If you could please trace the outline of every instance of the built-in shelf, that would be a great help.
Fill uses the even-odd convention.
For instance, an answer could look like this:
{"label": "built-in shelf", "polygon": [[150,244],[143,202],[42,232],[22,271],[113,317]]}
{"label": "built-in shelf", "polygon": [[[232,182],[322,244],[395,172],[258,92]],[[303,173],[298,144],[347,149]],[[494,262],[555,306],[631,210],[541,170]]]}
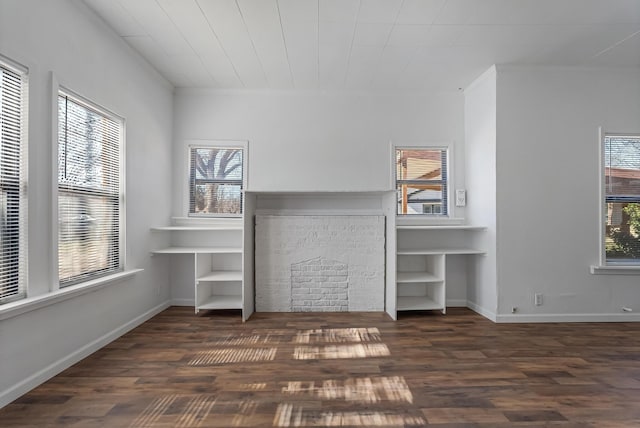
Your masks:
{"label": "built-in shelf", "polygon": [[199,304],[198,308],[202,310],[217,309],[243,309],[242,295],[211,295],[207,300]]}
{"label": "built-in shelf", "polygon": [[[251,218],[239,217],[234,219],[202,218],[173,218],[171,225],[154,227],[154,237],[161,238],[167,246],[153,250],[152,254],[180,255],[191,256],[191,263],[184,257],[171,261],[179,266],[176,270],[180,276],[180,284],[191,283],[194,288],[194,307],[196,314],[203,310],[242,309],[242,321],[247,319],[253,311],[252,271],[244,272],[245,260],[248,255],[246,249],[247,240],[247,232],[251,233]],[[154,247],[160,247],[160,242]]]}
{"label": "built-in shelf", "polygon": [[430,298],[425,296],[398,296],[397,301],[397,308],[399,311],[418,310],[438,310],[442,309],[442,303],[437,302]]}
{"label": "built-in shelf", "polygon": [[430,273],[426,272],[397,272],[397,276],[396,279],[398,283],[435,282],[442,281],[442,278]]}
{"label": "built-in shelf", "polygon": [[170,247],[152,251],[152,253],[157,254],[232,254],[236,253],[238,254],[242,253],[242,248],[234,247]]}
{"label": "built-in shelf", "polygon": [[430,248],[428,249],[424,249],[398,250],[397,253],[399,255],[424,255],[453,254],[485,254],[486,251],[477,249],[467,248]]}
{"label": "built-in shelf", "polygon": [[215,271],[199,277],[197,279],[198,282],[213,281],[217,281],[221,282],[228,281],[242,281],[243,277],[242,276],[242,271]]}
{"label": "built-in shelf", "polygon": [[487,254],[485,250],[470,247],[477,245],[481,240],[477,239],[476,232],[486,230],[486,226],[463,224],[463,221],[446,224],[428,224],[405,221],[400,224],[396,224],[396,296],[397,311],[418,310],[439,310],[446,314],[447,264],[448,257],[457,255],[468,256]]}

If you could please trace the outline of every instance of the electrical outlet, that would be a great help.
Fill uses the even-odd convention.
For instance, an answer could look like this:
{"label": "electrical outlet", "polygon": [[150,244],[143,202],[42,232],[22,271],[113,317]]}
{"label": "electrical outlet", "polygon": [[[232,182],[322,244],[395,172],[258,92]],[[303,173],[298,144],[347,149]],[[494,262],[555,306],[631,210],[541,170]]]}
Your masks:
{"label": "electrical outlet", "polygon": [[535,293],[534,296],[534,302],[535,306],[541,306],[543,303],[543,295],[540,293]]}
{"label": "electrical outlet", "polygon": [[456,196],[455,200],[456,206],[461,207],[467,206],[466,205],[466,190],[462,189],[457,189],[456,192]]}

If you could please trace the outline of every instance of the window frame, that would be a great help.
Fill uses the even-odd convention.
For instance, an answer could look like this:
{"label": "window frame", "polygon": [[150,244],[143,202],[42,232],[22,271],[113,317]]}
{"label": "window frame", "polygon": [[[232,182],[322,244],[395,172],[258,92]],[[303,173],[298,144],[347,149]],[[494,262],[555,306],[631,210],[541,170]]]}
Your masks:
{"label": "window frame", "polygon": [[[422,213],[412,214],[403,214],[398,212],[397,205],[395,209],[396,217],[404,219],[422,219],[445,220],[454,218],[452,210],[453,208],[451,201],[452,191],[454,184],[452,179],[453,175],[452,167],[453,163],[452,156],[453,151],[450,144],[395,144],[391,143],[391,185],[392,189],[397,192],[398,188],[396,157],[397,150],[417,150],[444,151],[446,154],[446,170],[444,173],[444,177],[441,181],[444,188],[442,192],[443,199],[441,205],[443,213],[437,214]],[[396,201],[399,199],[396,194]]]}
{"label": "window frame", "polygon": [[[52,104],[52,113],[53,121],[52,125],[54,148],[52,152],[52,179],[53,201],[52,214],[52,229],[53,259],[51,264],[52,278],[56,279],[52,285],[52,291],[63,290],[106,280],[113,276],[118,276],[125,272],[126,268],[126,159],[126,118],[104,107],[100,104],[70,89],[65,85],[58,84],[54,75],[53,79]],[[119,182],[117,199],[118,231],[117,236],[118,244],[117,267],[113,269],[101,270],[61,284],[59,273],[59,210],[60,191],[58,177],[59,126],[58,97],[62,95],[69,97],[73,102],[109,119],[119,123],[119,144],[118,153],[119,159],[118,172]],[[98,190],[86,193],[100,197],[113,196],[107,192]],[[83,188],[78,188],[77,191],[83,191]]]}
{"label": "window frame", "polygon": [[[17,270],[16,274],[18,282],[16,293],[0,299],[0,307],[6,304],[23,300],[29,296],[29,261],[28,228],[28,197],[27,190],[29,171],[28,165],[29,129],[29,68],[22,65],[0,54],[0,66],[10,72],[20,76],[21,86],[21,108],[20,115],[21,127],[19,131],[20,137],[19,147],[20,155],[18,162],[19,167],[17,192],[18,204],[18,237]],[[0,100],[2,93],[0,91]]]}
{"label": "window frame", "polygon": [[631,200],[627,198],[623,200],[608,200],[606,186],[606,170],[605,157],[606,153],[605,146],[605,139],[608,137],[640,136],[640,132],[612,132],[606,131],[602,128],[599,128],[599,136],[598,140],[599,148],[599,172],[600,176],[599,213],[599,242],[600,246],[599,257],[599,266],[591,266],[591,273],[600,273],[599,270],[603,273],[631,273],[635,270],[640,274],[640,259],[633,261],[608,261],[606,254],[606,231],[608,211],[607,203],[612,202],[636,202],[640,203],[640,196]]}
{"label": "window frame", "polygon": [[[247,190],[248,184],[248,141],[244,140],[186,140],[186,148],[185,175],[186,189],[183,206],[184,206],[184,217],[192,219],[239,218],[243,216],[244,212],[244,194]],[[226,149],[238,149],[242,150],[242,172],[241,195],[241,208],[239,213],[211,213],[205,214],[191,213],[191,196],[192,190],[191,169],[191,152],[193,148],[213,149],[217,148]]]}

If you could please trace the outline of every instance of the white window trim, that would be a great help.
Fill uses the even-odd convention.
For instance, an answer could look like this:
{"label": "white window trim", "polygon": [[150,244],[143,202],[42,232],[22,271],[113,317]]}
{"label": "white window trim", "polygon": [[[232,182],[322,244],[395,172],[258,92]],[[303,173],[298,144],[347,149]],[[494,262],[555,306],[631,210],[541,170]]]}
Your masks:
{"label": "white window trim", "polygon": [[442,223],[447,224],[464,222],[464,219],[454,217],[452,199],[454,187],[455,189],[454,176],[454,156],[453,143],[408,143],[404,144],[391,142],[390,147],[390,174],[389,172],[390,183],[389,188],[396,192],[396,168],[395,161],[397,149],[434,150],[447,150],[447,215],[415,214],[409,215],[397,214],[397,207],[395,208],[397,224],[401,225],[412,224],[435,224]]}
{"label": "white window trim", "polygon": [[[55,73],[51,72],[51,134],[52,138],[51,165],[51,188],[52,202],[50,219],[51,219],[50,275],[51,281],[50,292],[36,297],[46,300],[51,299],[55,302],[58,295],[66,295],[61,291],[70,289],[72,295],[83,294],[82,292],[73,293],[74,290],[81,290],[85,287],[89,289],[94,288],[98,285],[113,283],[115,279],[132,275],[142,269],[132,269],[127,266],[126,245],[126,120],[123,116],[103,107],[100,103],[94,101],[75,92],[59,81]],[[120,245],[119,254],[121,270],[96,278],[92,278],[60,289],[58,257],[58,144],[58,98],[60,91],[104,115],[122,121],[120,156],[120,195],[121,199],[119,232]]]}
{"label": "white window trim", "polygon": [[183,183],[187,183],[181,187],[186,190],[183,192],[182,211],[182,217],[195,220],[200,219],[231,218],[239,218],[243,216],[244,211],[239,214],[228,214],[202,215],[194,216],[189,214],[190,200],[190,152],[193,147],[200,147],[204,148],[209,147],[239,148],[243,150],[243,186],[242,193],[248,190],[248,158],[249,142],[246,140],[201,140],[194,139],[185,141],[186,150],[185,154],[185,158],[183,162]]}
{"label": "white window trim", "polygon": [[606,258],[606,245],[605,241],[606,223],[606,212],[607,210],[605,200],[605,172],[604,157],[605,153],[604,144],[604,140],[605,136],[617,136],[640,135],[638,132],[625,133],[615,132],[606,132],[602,127],[598,127],[598,134],[599,172],[600,177],[599,182],[599,225],[598,229],[599,237],[599,257],[598,264],[590,265],[590,273],[596,275],[640,275],[640,262],[635,264],[613,263],[607,263]]}

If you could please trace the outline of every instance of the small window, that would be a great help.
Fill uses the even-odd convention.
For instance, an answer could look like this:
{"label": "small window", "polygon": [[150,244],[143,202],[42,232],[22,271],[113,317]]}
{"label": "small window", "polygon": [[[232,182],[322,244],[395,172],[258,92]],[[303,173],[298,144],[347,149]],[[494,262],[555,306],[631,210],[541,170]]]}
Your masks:
{"label": "small window", "polygon": [[434,149],[396,148],[395,154],[397,202],[397,215],[415,215],[448,216],[448,202],[447,198],[448,192],[447,149]]}
{"label": "small window", "polygon": [[101,108],[68,93],[60,92],[58,98],[58,259],[60,288],[120,271],[122,267],[124,202],[122,164],[122,152],[124,129],[124,120],[106,112]]}
{"label": "small window", "polygon": [[242,193],[244,186],[244,161],[245,151],[243,147],[236,147],[190,146],[190,178],[189,216],[214,216],[237,215],[242,214]]}
{"label": "small window", "polygon": [[605,135],[603,143],[604,147],[604,191],[605,219],[605,259],[607,264],[640,264],[640,135]]}
{"label": "small window", "polygon": [[26,297],[27,277],[27,212],[26,185],[27,169],[26,160],[27,136],[27,74],[0,59],[0,304]]}

